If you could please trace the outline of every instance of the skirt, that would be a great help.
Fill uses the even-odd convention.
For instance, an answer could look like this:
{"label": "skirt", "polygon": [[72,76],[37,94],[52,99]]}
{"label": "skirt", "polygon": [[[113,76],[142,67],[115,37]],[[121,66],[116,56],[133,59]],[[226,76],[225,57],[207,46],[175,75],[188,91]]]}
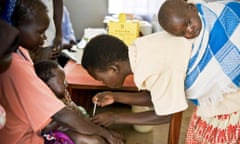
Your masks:
{"label": "skirt", "polygon": [[197,116],[197,114],[195,110],[190,121],[188,131],[187,133],[186,144],[240,144],[240,112],[236,112],[229,114],[218,115],[213,117],[206,117],[208,118]]}
{"label": "skirt", "polygon": [[70,137],[65,134],[65,133],[58,131],[53,131],[55,132],[51,132],[42,134],[42,135],[44,138],[44,144],[74,144],[74,142],[69,138]]}

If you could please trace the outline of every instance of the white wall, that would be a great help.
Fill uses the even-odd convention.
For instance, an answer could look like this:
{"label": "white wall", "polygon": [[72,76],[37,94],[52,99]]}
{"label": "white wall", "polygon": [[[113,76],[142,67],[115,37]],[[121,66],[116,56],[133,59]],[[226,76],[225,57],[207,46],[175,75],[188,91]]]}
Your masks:
{"label": "white wall", "polygon": [[[108,0],[63,0],[67,8],[68,8],[75,32],[77,39],[81,39],[81,38],[83,35],[84,28],[86,28],[90,27],[95,28],[104,27],[103,20],[106,15],[107,15],[108,11]],[[208,1],[206,2],[213,1],[219,1],[217,0],[199,0],[202,1]],[[191,0],[194,1],[200,1],[198,0]],[[158,0],[154,0],[156,4],[156,2]],[[162,1],[164,0],[160,0],[158,1]],[[113,3],[114,0],[112,0]]]}
{"label": "white wall", "polygon": [[91,28],[104,27],[103,23],[102,22],[105,16],[106,14],[107,16],[107,0],[63,0],[66,7],[68,8],[72,22],[76,37],[78,38],[76,39],[81,39],[81,36],[82,38],[84,28],[93,27]]}

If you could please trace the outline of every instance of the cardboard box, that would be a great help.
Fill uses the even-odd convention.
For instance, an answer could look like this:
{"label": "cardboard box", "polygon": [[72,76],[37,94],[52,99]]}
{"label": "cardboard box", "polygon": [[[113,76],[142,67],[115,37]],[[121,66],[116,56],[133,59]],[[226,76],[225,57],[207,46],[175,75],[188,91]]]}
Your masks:
{"label": "cardboard box", "polygon": [[121,13],[123,14],[119,14],[119,21],[110,21],[108,24],[108,34],[115,36],[122,40],[128,45],[129,45],[138,37],[139,37],[140,28],[139,27],[139,22],[137,21],[127,21],[126,18],[126,14],[125,14]]}

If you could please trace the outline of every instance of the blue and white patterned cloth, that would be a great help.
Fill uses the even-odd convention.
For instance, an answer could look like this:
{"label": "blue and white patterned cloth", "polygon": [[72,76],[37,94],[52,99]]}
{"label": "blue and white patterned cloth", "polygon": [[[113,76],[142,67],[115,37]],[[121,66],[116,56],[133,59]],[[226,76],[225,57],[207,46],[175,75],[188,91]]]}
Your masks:
{"label": "blue and white patterned cloth", "polygon": [[204,105],[217,103],[223,99],[223,95],[227,93],[235,92],[239,90],[240,84],[240,2],[226,1],[216,3],[196,4],[197,8],[202,21],[202,30],[199,36],[195,39],[194,44],[192,49],[192,53],[188,68],[187,75],[185,82],[186,93],[188,98],[193,101],[197,105],[205,104]]}

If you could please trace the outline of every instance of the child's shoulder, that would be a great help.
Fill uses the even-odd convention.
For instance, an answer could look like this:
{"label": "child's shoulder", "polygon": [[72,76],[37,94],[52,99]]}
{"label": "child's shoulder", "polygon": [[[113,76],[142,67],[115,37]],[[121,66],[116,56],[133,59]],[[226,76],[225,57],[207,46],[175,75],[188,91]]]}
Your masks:
{"label": "child's shoulder", "polygon": [[139,37],[138,40],[137,38],[135,42],[147,41],[151,40],[155,40],[155,39],[159,40],[160,39],[164,39],[168,37],[171,37],[171,35],[164,31],[160,31],[160,32],[153,33],[142,37]]}

